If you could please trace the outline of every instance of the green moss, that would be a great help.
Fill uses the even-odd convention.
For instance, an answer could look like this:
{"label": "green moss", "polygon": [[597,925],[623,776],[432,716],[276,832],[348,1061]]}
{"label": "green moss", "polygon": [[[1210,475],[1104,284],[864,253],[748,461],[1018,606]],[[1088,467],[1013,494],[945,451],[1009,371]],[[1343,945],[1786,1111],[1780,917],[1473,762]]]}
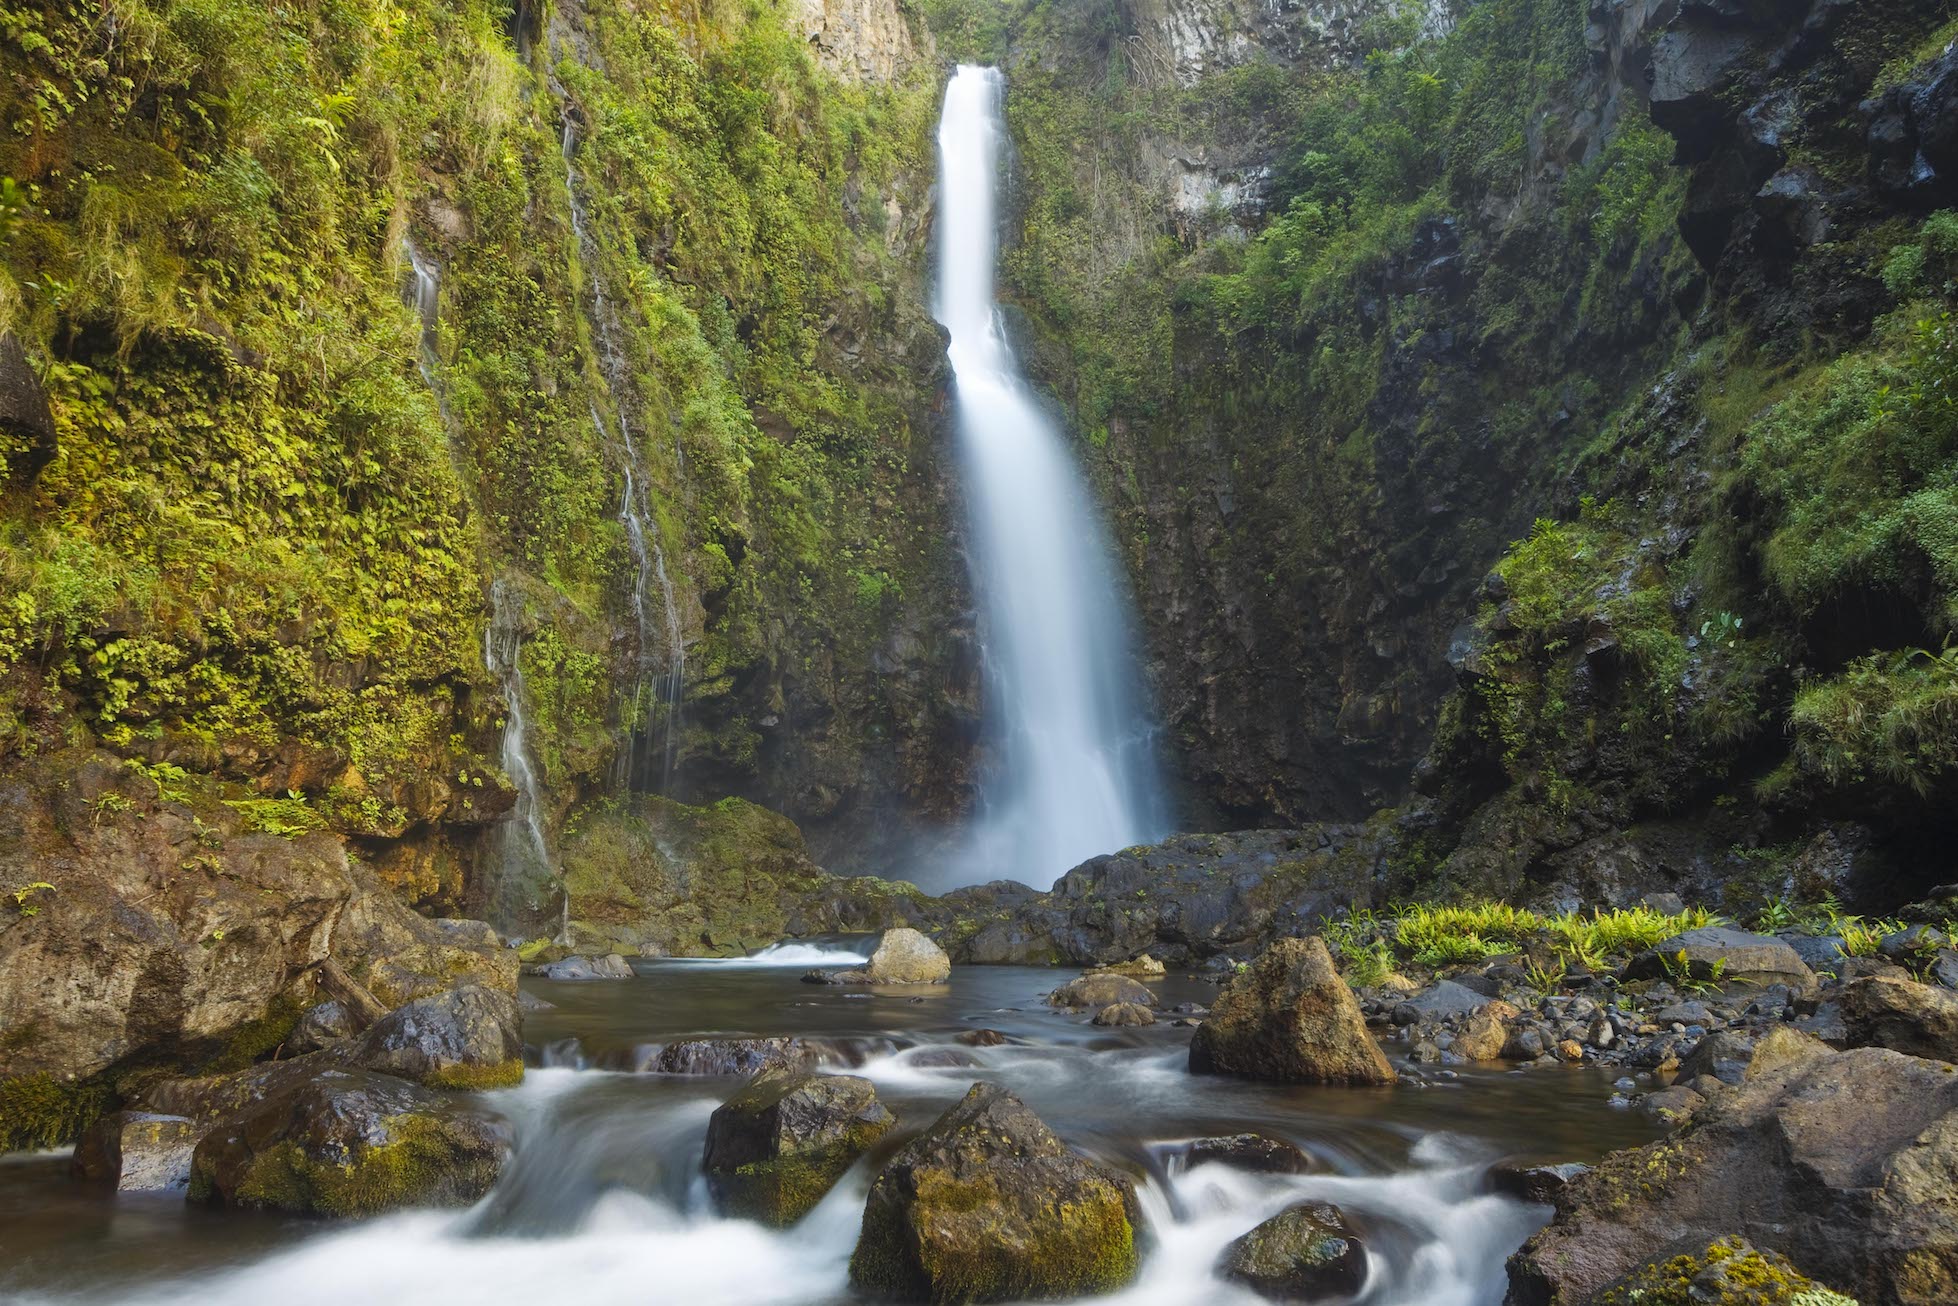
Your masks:
{"label": "green moss", "polygon": [[299,1144],[287,1140],[253,1157],[233,1196],[239,1205],[347,1217],[367,1215],[403,1206],[436,1203],[461,1206],[492,1186],[500,1167],[495,1160],[461,1152],[440,1123],[410,1115],[386,1120],[387,1142],[361,1146],[342,1160],[321,1160],[309,1156]]}
{"label": "green moss", "polygon": [[1854,1306],[1853,1300],[1814,1285],[1780,1254],[1758,1250],[1737,1238],[1715,1240],[1700,1254],[1682,1254],[1646,1266],[1599,1295],[1600,1306],[1784,1306]]}
{"label": "green moss", "polygon": [[424,1081],[433,1087],[462,1091],[484,1091],[512,1086],[522,1082],[525,1069],[522,1058],[514,1058],[495,1065],[455,1065],[436,1071]]}
{"label": "green moss", "polygon": [[108,1085],[93,1081],[63,1081],[43,1073],[0,1078],[0,1152],[59,1147],[74,1142],[87,1127],[113,1107],[116,1098]]}

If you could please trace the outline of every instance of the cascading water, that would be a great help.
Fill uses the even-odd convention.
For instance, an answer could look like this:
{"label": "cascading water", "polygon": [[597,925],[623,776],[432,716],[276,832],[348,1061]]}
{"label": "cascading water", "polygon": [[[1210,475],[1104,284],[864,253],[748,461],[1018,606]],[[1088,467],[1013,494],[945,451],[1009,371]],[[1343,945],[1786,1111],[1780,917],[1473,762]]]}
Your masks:
{"label": "cascading water", "polygon": [[511,818],[497,826],[486,908],[490,923],[506,934],[517,935],[531,930],[546,917],[555,896],[561,913],[567,906],[559,890],[543,823],[542,795],[528,745],[524,683],[520,660],[521,642],[520,599],[500,577],[491,587],[491,619],[485,637],[485,662],[502,689],[508,708],[502,735],[500,763],[518,793]]}
{"label": "cascading water", "polygon": [[962,876],[969,881],[1006,875],[1044,885],[1085,859],[1161,835],[1162,801],[1146,716],[1139,708],[1127,623],[1101,523],[1056,430],[1019,374],[995,306],[996,197],[1003,133],[1001,75],[994,69],[961,65],[948,86],[940,128],[939,319],[949,331],[972,535],[974,579],[984,607],[986,654],[1002,756]]}
{"label": "cascading water", "polygon": [[[639,455],[622,399],[629,392],[626,361],[617,344],[613,305],[608,300],[579,187],[575,160],[578,140],[562,86],[553,77],[551,84],[563,114],[561,151],[565,167],[565,190],[572,228],[591,295],[590,320],[598,349],[600,369],[616,405],[618,437],[615,447],[624,473],[619,515],[636,569],[632,600],[637,639],[637,673],[632,698],[625,711],[627,738],[618,758],[616,781],[623,790],[671,786],[685,678],[684,626],[657,532],[652,527],[645,490],[638,484]],[[595,404],[590,415],[603,440],[613,445],[609,429]],[[656,720],[659,734],[657,775],[649,758]],[[651,595],[658,595],[660,627],[656,632]],[[662,666],[657,653],[663,643],[665,656]]]}

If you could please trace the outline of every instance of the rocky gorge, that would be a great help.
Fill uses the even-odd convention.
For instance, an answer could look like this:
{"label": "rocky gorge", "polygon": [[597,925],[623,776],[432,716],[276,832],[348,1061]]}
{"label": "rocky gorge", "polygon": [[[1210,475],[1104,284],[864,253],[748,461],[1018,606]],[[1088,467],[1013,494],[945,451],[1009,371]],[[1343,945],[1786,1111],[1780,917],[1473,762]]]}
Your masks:
{"label": "rocky gorge", "polygon": [[[28,1300],[515,1299],[553,1290],[539,1240],[599,1297],[661,1269],[660,1294],[729,1301],[1937,1302],[1958,1299],[1947,1090],[1958,1046],[1958,870],[1950,866],[1958,271],[1958,8],[1925,0],[918,0],[237,3],[110,0],[0,11],[0,1213],[0,1293]],[[181,1257],[114,1223],[159,1221]]]}

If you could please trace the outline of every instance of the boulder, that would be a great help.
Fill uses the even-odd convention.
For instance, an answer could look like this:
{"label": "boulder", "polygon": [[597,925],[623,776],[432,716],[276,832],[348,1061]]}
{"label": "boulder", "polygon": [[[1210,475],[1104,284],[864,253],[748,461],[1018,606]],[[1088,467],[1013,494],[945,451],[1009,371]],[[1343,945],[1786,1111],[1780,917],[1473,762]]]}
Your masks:
{"label": "boulder", "polygon": [[1132,1002],[1122,1002],[1103,1007],[1093,1017],[1092,1024],[1105,1027],[1130,1027],[1151,1025],[1155,1023],[1155,1016],[1148,1006]]}
{"label": "boulder", "polygon": [[536,972],[544,978],[556,981],[577,982],[612,979],[632,979],[635,973],[622,955],[612,953],[597,958],[581,955],[572,955],[538,967]]}
{"label": "boulder", "polygon": [[858,1077],[820,1075],[804,1071],[769,1070],[757,1076],[710,1117],[703,1165],[711,1193],[723,1211],[779,1227],[793,1223],[815,1206],[856,1159],[896,1124],[895,1116],[878,1101],[872,1083]]}
{"label": "boulder", "polygon": [[1853,1306],[1849,1299],[1823,1290],[1778,1253],[1760,1250],[1743,1238],[1733,1237],[1711,1241],[1689,1240],[1654,1257],[1608,1289],[1600,1299],[1608,1303],[1644,1303],[1648,1306],[1697,1306],[1701,1303],[1717,1303],[1721,1306]]}
{"label": "boulder", "polygon": [[886,930],[866,969],[869,982],[877,984],[934,984],[948,981],[950,974],[950,961],[946,952],[928,937],[917,930],[906,927]]}
{"label": "boulder", "polygon": [[203,1131],[191,1120],[182,1116],[136,1111],[118,1111],[102,1117],[80,1137],[70,1167],[76,1178],[91,1182],[111,1183],[120,1191],[176,1191],[186,1188],[190,1179],[192,1153]]}
{"label": "boulder", "polygon": [[1756,1043],[1743,1073],[1743,1079],[1755,1079],[1792,1065],[1830,1054],[1832,1049],[1818,1039],[1787,1024],[1772,1026]]}
{"label": "boulder", "polygon": [[1442,1019],[1462,1016],[1479,1010],[1495,1000],[1489,995],[1453,980],[1442,980],[1426,991],[1402,1004],[1412,1009],[1416,1019]]}
{"label": "boulder", "polygon": [[1366,1278],[1366,1257],[1361,1243],[1347,1227],[1342,1211],[1331,1204],[1306,1202],[1286,1209],[1228,1245],[1218,1260],[1218,1271],[1226,1278],[1239,1282],[1265,1297],[1280,1301],[1312,1301],[1358,1294]]}
{"label": "boulder", "polygon": [[1140,1219],[1131,1180],[1074,1153],[1014,1096],[996,1085],[975,1084],[965,1097],[898,1153],[877,1177],[867,1198],[861,1234],[850,1265],[851,1283],[862,1292],[882,1298],[921,1302],[986,1302],[1083,1296],[1110,1291],[1132,1280],[1139,1263],[1137,1236]]}
{"label": "boulder", "polygon": [[1129,960],[1110,963],[1097,968],[1098,971],[1144,978],[1161,977],[1167,973],[1164,963],[1145,953]]}
{"label": "boulder", "polygon": [[328,1069],[285,1087],[207,1133],[193,1151],[190,1197],[229,1205],[338,1216],[357,1216],[409,1205],[463,1205],[479,1199],[494,1184],[511,1146],[511,1130],[502,1120],[460,1099],[369,1071]]}
{"label": "boulder", "polygon": [[1188,1166],[1216,1164],[1258,1173],[1296,1174],[1308,1173],[1314,1168],[1309,1156],[1293,1143],[1261,1134],[1248,1132],[1234,1135],[1200,1138],[1189,1142],[1183,1153]]}
{"label": "boulder", "polygon": [[1852,980],[1841,988],[1837,1003],[1843,1026],[1843,1041],[1849,1046],[1874,1046],[1948,1062],[1958,1061],[1958,995],[1944,988],[1899,978],[1871,977]]}
{"label": "boulder", "polygon": [[1677,1075],[1680,1082],[1687,1082],[1704,1075],[1728,1084],[1740,1083],[1756,1050],[1753,1040],[1737,1032],[1721,1031],[1703,1037],[1682,1060]]}
{"label": "boulder", "polygon": [[1456,1035],[1451,1050],[1470,1061],[1488,1061],[1500,1058],[1508,1041],[1510,1023],[1523,1013],[1507,1001],[1495,1000],[1470,1015]]}
{"label": "boulder", "polygon": [[1690,1125],[1651,1145],[1612,1154],[1565,1190],[1554,1222],[1532,1238],[1510,1262],[1510,1301],[1516,1306],[1585,1302],[1665,1248],[1737,1234],[1789,1258],[1802,1273],[1864,1300],[1922,1305],[1958,1300],[1958,1075],[1949,1066],[1881,1048],[1808,1056],[1723,1090],[1695,1112]]}
{"label": "boulder", "polygon": [[1689,974],[1697,980],[1758,985],[1784,984],[1798,991],[1815,987],[1815,975],[1790,945],[1781,939],[1723,926],[1709,926],[1675,935],[1630,961],[1624,971],[1625,980],[1664,980],[1683,958]]}
{"label": "boulder", "polygon": [[800,1038],[779,1036],[766,1038],[726,1038],[683,1040],[651,1048],[635,1062],[632,1068],[642,1073],[752,1076],[766,1070],[813,1068],[821,1058],[817,1048]]}
{"label": "boulder", "polygon": [[975,1030],[964,1031],[955,1035],[955,1041],[968,1046],[979,1047],[990,1047],[1003,1045],[1010,1041],[1003,1032],[988,1027]]}
{"label": "boulder", "polygon": [[1080,976],[1050,993],[1046,1000],[1052,1006],[1073,1008],[1099,1008],[1120,1003],[1130,1003],[1150,1007],[1158,1005],[1158,996],[1135,980],[1119,974],[1097,972]]}
{"label": "boulder", "polygon": [[1369,1034],[1352,992],[1336,971],[1323,941],[1315,938],[1279,940],[1222,990],[1207,1020],[1197,1029],[1191,1044],[1190,1067],[1193,1072],[1230,1074],[1275,1081],[1360,1085],[1393,1083],[1397,1076]]}
{"label": "boulder", "polygon": [[287,1048],[298,1055],[318,1050],[350,1037],[358,1032],[357,1020],[346,1004],[337,1000],[328,1000],[316,1004],[306,1011],[287,1039]]}
{"label": "boulder", "polygon": [[524,1066],[520,1008],[514,996],[471,984],[436,996],[418,999],[390,1012],[355,1040],[329,1050],[327,1055],[344,1064],[381,1072],[435,1087],[474,1089],[508,1086],[522,1080]]}

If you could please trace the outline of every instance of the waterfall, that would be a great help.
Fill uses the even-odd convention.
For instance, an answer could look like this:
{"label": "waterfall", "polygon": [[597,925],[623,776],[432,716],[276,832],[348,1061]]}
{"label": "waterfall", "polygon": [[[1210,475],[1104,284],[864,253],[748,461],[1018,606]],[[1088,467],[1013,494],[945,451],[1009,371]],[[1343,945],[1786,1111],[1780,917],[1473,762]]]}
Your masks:
{"label": "waterfall", "polygon": [[1161,803],[1147,716],[1141,709],[1125,614],[1102,523],[1056,428],[1020,376],[995,305],[996,195],[1004,130],[1001,114],[1002,78],[995,69],[961,65],[948,86],[938,138],[940,153],[938,318],[948,330],[971,534],[973,579],[981,601],[986,662],[1001,763],[985,788],[983,812],[963,877],[969,880],[1007,875],[1043,885],[1087,858],[1158,837]]}
{"label": "waterfall", "polygon": [[[616,781],[625,790],[656,787],[663,792],[671,786],[685,678],[684,627],[659,538],[648,513],[648,494],[637,481],[638,452],[624,404],[629,379],[626,361],[616,342],[615,307],[608,301],[578,184],[575,160],[578,140],[563,88],[552,79],[563,117],[561,151],[565,167],[565,189],[572,228],[591,293],[590,321],[598,348],[600,370],[614,400],[619,437],[615,447],[624,473],[619,513],[635,568],[632,604],[637,636],[636,677],[631,699],[623,712],[626,737],[616,765]],[[656,719],[659,732],[659,764],[656,776],[646,758]],[[612,445],[611,435],[596,405],[590,415],[602,439]],[[659,629],[655,628],[651,594],[659,594]],[[666,656],[662,667],[657,658],[662,644]]]}
{"label": "waterfall", "polygon": [[[485,635],[485,662],[501,686],[508,707],[501,742],[500,764],[518,793],[511,819],[496,826],[493,865],[487,896],[488,919],[503,933],[515,935],[533,928],[543,918],[558,887],[544,828],[542,795],[528,745],[524,681],[521,666],[521,599],[501,577],[491,587],[491,619]],[[560,893],[560,911],[569,910]]]}

